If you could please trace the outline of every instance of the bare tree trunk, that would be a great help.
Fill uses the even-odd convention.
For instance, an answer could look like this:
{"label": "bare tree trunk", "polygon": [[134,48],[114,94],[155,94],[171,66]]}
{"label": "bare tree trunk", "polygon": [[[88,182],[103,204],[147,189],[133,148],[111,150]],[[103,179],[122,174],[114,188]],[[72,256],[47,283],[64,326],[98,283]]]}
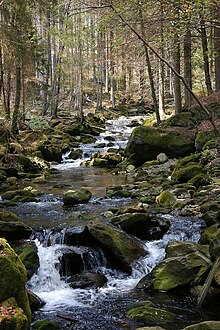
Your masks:
{"label": "bare tree trunk", "polygon": [[[191,32],[189,28],[187,28],[187,31],[184,38],[184,78],[188,84],[191,89],[192,89],[192,60],[191,41]],[[192,104],[192,96],[189,92],[187,88],[184,85],[184,108],[188,109]]]}
{"label": "bare tree trunk", "polygon": [[[182,111],[181,98],[181,88],[180,79],[174,73],[173,80],[174,95],[175,109],[175,114],[177,114],[181,112]],[[176,71],[180,74],[180,43],[179,36],[177,32],[174,33],[173,46],[173,64]]]}
{"label": "bare tree trunk", "polygon": [[208,52],[208,47],[206,30],[205,23],[203,15],[200,17],[201,35],[202,43],[203,55],[204,67],[205,77],[205,81],[208,94],[209,95],[213,92],[212,87],[210,75],[209,63]]}
{"label": "bare tree trunk", "polygon": [[18,63],[16,66],[15,89],[16,87],[15,94],[15,98],[14,109],[12,119],[12,123],[11,130],[13,134],[18,134],[19,132],[19,112],[21,96],[21,67]]}
{"label": "bare tree trunk", "polygon": [[112,108],[115,108],[115,91],[116,87],[115,76],[115,64],[113,58],[113,40],[114,36],[113,31],[110,31],[110,70],[111,74],[110,81],[111,79],[110,90],[110,99],[112,106]]}
{"label": "bare tree trunk", "polygon": [[216,4],[218,3],[216,2],[214,10],[216,19],[216,22],[214,26],[214,44],[215,62],[214,60],[215,66],[215,87],[216,91],[220,91],[220,28],[219,24],[220,18],[220,4]]}

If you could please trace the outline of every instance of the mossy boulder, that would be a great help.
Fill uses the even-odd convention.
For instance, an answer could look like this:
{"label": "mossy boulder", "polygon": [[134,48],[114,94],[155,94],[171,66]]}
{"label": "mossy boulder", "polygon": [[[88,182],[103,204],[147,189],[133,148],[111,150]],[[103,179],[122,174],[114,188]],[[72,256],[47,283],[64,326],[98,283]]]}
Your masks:
{"label": "mossy boulder", "polygon": [[203,322],[191,325],[188,326],[183,329],[184,330],[219,330],[220,328],[220,321],[205,321]]}
{"label": "mossy boulder", "polygon": [[175,203],[175,199],[176,200],[174,195],[168,190],[165,190],[161,192],[159,196],[156,197],[156,200],[158,204],[162,207],[170,207]]}
{"label": "mossy boulder", "polygon": [[145,127],[141,126],[135,128],[130,137],[128,143],[126,147],[126,155],[132,159],[137,165],[140,165],[147,161],[156,159],[157,155],[161,153],[165,153],[168,158],[176,158],[183,157],[189,155],[195,151],[194,140],[195,142],[195,131],[182,128],[170,128],[166,129],[150,127]]}
{"label": "mossy boulder", "polygon": [[166,258],[159,264],[155,268],[152,273],[153,283],[153,288],[157,290],[161,290],[166,291],[177,287],[186,285],[191,286],[201,283],[205,274],[206,274],[209,269],[211,265],[208,252],[208,248],[204,247],[200,248],[199,244],[195,244],[186,242],[176,242],[169,244],[166,250],[167,254]]}
{"label": "mossy boulder", "polygon": [[16,214],[10,211],[6,210],[2,209],[4,210],[0,210],[0,221],[4,221],[8,222],[13,221],[13,222],[15,221],[19,221],[19,219]]}
{"label": "mossy boulder", "polygon": [[90,200],[92,196],[91,192],[87,189],[83,188],[76,190],[70,190],[66,192],[64,192],[63,197],[63,201],[64,205],[72,205],[77,204],[86,203]]}
{"label": "mossy boulder", "polygon": [[29,322],[27,317],[24,313],[22,309],[18,306],[16,300],[12,297],[0,303],[0,330],[28,330],[29,328]]}
{"label": "mossy boulder", "polygon": [[166,257],[161,263],[156,266],[152,272],[141,279],[136,288],[146,288],[151,287],[156,290],[167,291],[178,287],[187,286],[192,286],[203,282],[204,278],[212,264],[210,260],[209,251],[208,246],[203,246],[198,244],[187,242],[174,242],[167,245],[166,252]]}
{"label": "mossy boulder", "polygon": [[201,244],[208,245],[212,242],[215,237],[219,235],[220,237],[220,229],[218,225],[216,224],[206,228],[202,233],[199,242]]}
{"label": "mossy boulder", "polygon": [[165,122],[166,127],[185,127],[190,129],[195,128],[192,121],[191,120],[192,114],[189,112],[181,112],[181,113],[174,115],[167,119],[166,124]]}
{"label": "mossy boulder", "polygon": [[61,330],[61,328],[57,323],[47,320],[41,320],[43,321],[38,321],[33,324],[33,330]]}
{"label": "mossy boulder", "polygon": [[15,252],[10,246],[5,239],[0,239],[0,279],[1,277],[0,286],[0,298],[2,302],[10,298],[14,297],[18,307],[22,309],[24,313],[27,318],[27,330],[30,323],[31,318],[31,314],[27,292],[25,287],[27,278],[26,271],[25,267]]}
{"label": "mossy boulder", "polygon": [[9,221],[11,222],[5,221],[0,221],[0,237],[4,237],[6,239],[10,242],[12,242],[16,240],[24,239],[28,239],[30,236],[32,232],[32,229],[26,225],[19,221]]}
{"label": "mossy boulder", "polygon": [[169,311],[162,309],[157,308],[150,306],[144,304],[143,306],[139,306],[134,308],[127,312],[127,315],[130,319],[141,322],[151,322],[154,324],[162,324],[175,319],[175,314]]}
{"label": "mossy boulder", "polygon": [[36,245],[34,241],[23,241],[19,242],[15,245],[13,247],[15,251],[18,255],[25,266],[27,271],[27,279],[29,280],[37,271],[39,267],[39,263],[38,250]]}
{"label": "mossy boulder", "polygon": [[10,190],[2,194],[2,199],[5,200],[10,200],[16,202],[33,202],[37,201],[36,197],[36,193],[33,191],[26,189],[21,189],[19,190]]}
{"label": "mossy boulder", "polygon": [[131,268],[130,264],[134,261],[147,254],[143,243],[134,237],[127,234],[121,230],[111,225],[104,224],[100,223],[90,223],[88,226],[89,233],[94,237],[98,245],[106,251],[112,256],[111,260],[114,261],[116,267],[124,270],[130,272]]}
{"label": "mossy boulder", "polygon": [[125,198],[130,197],[130,194],[128,190],[126,190],[126,188],[122,186],[109,186],[111,187],[107,187],[106,191],[106,195],[111,198],[115,197],[115,198],[119,197],[117,198]]}
{"label": "mossy boulder", "polygon": [[161,326],[151,326],[147,327],[149,326],[146,327],[136,328],[136,330],[164,330],[166,329],[159,327]]}
{"label": "mossy boulder", "polygon": [[200,174],[195,175],[193,178],[188,181],[188,182],[194,186],[198,189],[199,187],[208,185],[210,184],[212,180],[211,181],[211,177],[206,174],[202,173],[198,173]]}
{"label": "mossy boulder", "polygon": [[174,170],[171,176],[173,180],[179,183],[185,183],[192,179],[195,176],[204,172],[203,168],[199,165],[195,164],[193,164],[185,167],[184,167]]}
{"label": "mossy boulder", "polygon": [[217,134],[213,128],[209,121],[203,121],[198,128],[198,132],[196,136],[195,143],[196,149],[197,151],[201,151],[206,143],[211,140],[215,139],[217,136]]}
{"label": "mossy boulder", "polygon": [[127,233],[135,236],[143,240],[161,239],[166,232],[169,228],[169,222],[161,217],[152,214],[146,213],[132,213],[127,213],[116,216],[110,220],[112,223],[119,226]]}

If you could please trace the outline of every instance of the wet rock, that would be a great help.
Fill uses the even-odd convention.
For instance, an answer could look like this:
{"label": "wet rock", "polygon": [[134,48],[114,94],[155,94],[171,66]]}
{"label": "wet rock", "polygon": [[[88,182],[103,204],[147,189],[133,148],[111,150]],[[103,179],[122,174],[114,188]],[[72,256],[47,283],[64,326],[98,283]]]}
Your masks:
{"label": "wet rock", "polygon": [[61,269],[60,271],[62,276],[71,276],[71,275],[80,273],[84,270],[85,264],[85,260],[88,258],[89,248],[83,247],[78,247],[74,246],[76,247],[70,247],[66,248],[64,247],[58,250],[62,253],[62,255],[60,259]]}
{"label": "wet rock", "polygon": [[43,321],[38,321],[34,323],[32,328],[34,329],[32,330],[61,330],[61,328],[57,323],[47,320],[41,320]]}
{"label": "wet rock", "polygon": [[30,305],[31,311],[33,312],[38,310],[45,305],[45,303],[42,299],[32,292],[32,291],[29,290],[27,291]]}
{"label": "wet rock", "polygon": [[120,215],[113,218],[111,221],[113,224],[118,225],[126,232],[139,238],[143,240],[154,240],[161,239],[166,232],[169,228],[169,222],[161,217],[147,213],[128,213]]}
{"label": "wet rock", "polygon": [[166,323],[167,321],[174,320],[176,316],[175,314],[169,311],[162,309],[156,308],[150,305],[144,304],[134,308],[127,312],[127,316],[133,320],[141,322],[151,322],[155,324],[156,323],[157,324]]}
{"label": "wet rock", "polygon": [[172,128],[166,129],[140,126],[135,128],[129,139],[126,149],[126,155],[136,162],[135,163],[140,165],[147,161],[156,159],[157,155],[163,151],[169,158],[176,158],[185,156],[190,154],[195,151],[194,140],[195,142],[195,131],[182,128]]}
{"label": "wet rock", "polygon": [[15,202],[31,202],[36,201],[36,193],[35,193],[32,191],[23,189],[23,190],[10,190],[2,194],[2,199],[5,200],[11,200]]}
{"label": "wet rock", "polygon": [[[166,291],[180,286],[187,285],[195,285],[201,283],[204,276],[209,269],[211,264],[207,247],[201,247],[197,244],[190,243],[186,242],[176,242],[168,245],[166,250],[167,254],[166,258],[160,264],[156,266],[152,273],[153,281],[153,288],[157,290],[162,290]],[[205,250],[206,254],[204,255]]]}
{"label": "wet rock", "polygon": [[100,143],[98,144],[97,144],[93,147],[96,148],[103,148],[107,145],[104,143]]}
{"label": "wet rock", "polygon": [[74,149],[76,150],[72,150],[69,155],[69,158],[75,160],[81,157],[83,153],[84,152],[80,149]]}
{"label": "wet rock", "polygon": [[219,330],[220,328],[220,321],[207,321],[203,322],[191,325],[184,328],[183,330]]}
{"label": "wet rock", "polygon": [[91,223],[87,226],[90,233],[96,240],[98,245],[105,250],[107,250],[113,257],[112,261],[116,263],[118,268],[130,272],[131,268],[130,264],[134,261],[138,259],[142,256],[146,255],[146,251],[142,242],[135,238],[118,229],[113,226],[105,224],[99,223]]}
{"label": "wet rock", "polygon": [[29,329],[31,317],[29,302],[27,292],[25,287],[27,278],[26,277],[26,271],[25,267],[13,249],[9,245],[6,240],[0,238],[0,272],[1,276],[0,287],[0,301],[4,301],[13,297],[14,297],[18,307],[22,309],[26,317],[27,322],[27,326],[20,329]]}
{"label": "wet rock", "polygon": [[162,207],[171,207],[175,202],[175,198],[173,194],[169,191],[167,190],[165,190],[161,192],[159,196],[156,197],[156,200],[158,204]]}
{"label": "wet rock", "polygon": [[27,271],[27,279],[29,280],[37,271],[39,267],[39,263],[38,250],[36,245],[34,241],[20,241],[22,242],[17,242],[17,243],[13,245],[13,247],[15,251],[19,256],[21,260],[25,266]]}
{"label": "wet rock", "polygon": [[107,279],[105,275],[95,272],[85,271],[80,274],[74,275],[67,279],[67,281],[71,287],[75,289],[80,288],[80,289],[91,288],[93,289],[103,287],[107,281]]}
{"label": "wet rock", "polygon": [[64,238],[64,242],[65,244],[75,246],[75,245],[82,246],[86,245],[89,246],[93,245],[94,241],[93,237],[90,234],[87,227],[85,226],[77,226],[75,227],[69,228],[65,231]]}
{"label": "wet rock", "polygon": [[30,236],[32,232],[32,229],[26,225],[19,221],[0,221],[0,237],[4,237],[6,239],[10,242],[11,242],[22,239],[28,239]]}
{"label": "wet rock", "polygon": [[218,224],[215,224],[205,229],[202,233],[200,238],[199,243],[205,245],[209,245],[213,240],[216,236],[220,236],[220,229]]}
{"label": "wet rock", "polygon": [[159,327],[161,326],[148,326],[150,327],[146,327],[136,328],[136,330],[164,330],[166,329]]}
{"label": "wet rock", "polygon": [[125,198],[130,197],[130,194],[128,190],[126,190],[126,187],[120,186],[109,186],[111,187],[107,187],[106,191],[106,195],[111,198],[116,197],[121,198]]}
{"label": "wet rock", "polygon": [[[93,159],[89,162],[90,166],[99,166],[98,164],[98,160],[103,167],[105,163],[108,166],[115,166],[121,162],[122,161],[122,157],[119,153],[115,152],[100,152],[98,153],[93,155]],[[96,161],[93,160],[95,159]]]}
{"label": "wet rock", "polygon": [[70,190],[66,192],[64,192],[63,197],[63,201],[64,205],[72,205],[77,204],[86,203],[90,200],[92,196],[91,192],[87,189],[83,188],[76,190]]}
{"label": "wet rock", "polygon": [[8,329],[13,330],[19,329],[26,330],[30,329],[29,325],[29,321],[27,317],[24,313],[22,309],[18,306],[16,300],[12,297],[0,303],[0,330],[4,330]]}
{"label": "wet rock", "polygon": [[211,182],[211,180],[210,176],[207,175],[203,173],[200,173],[196,175],[191,179],[190,178],[189,183],[193,185],[198,189],[199,187],[209,185]]}

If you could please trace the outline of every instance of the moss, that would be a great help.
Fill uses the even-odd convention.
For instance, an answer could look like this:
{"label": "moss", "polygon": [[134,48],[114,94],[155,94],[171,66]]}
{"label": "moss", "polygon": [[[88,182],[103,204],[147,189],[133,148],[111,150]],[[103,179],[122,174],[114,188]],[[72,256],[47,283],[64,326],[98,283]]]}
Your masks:
{"label": "moss", "polygon": [[25,267],[13,249],[9,245],[6,240],[0,238],[0,279],[1,277],[0,286],[0,293],[1,301],[6,300],[11,297],[14,297],[17,303],[18,307],[22,308],[27,318],[30,323],[31,318],[31,313],[27,294],[25,286],[26,284],[26,271]]}
{"label": "moss", "polygon": [[199,241],[200,244],[210,244],[214,238],[218,235],[220,235],[220,229],[218,225],[216,224],[214,225],[212,225],[212,226],[205,229],[202,234]]}
{"label": "moss", "polygon": [[162,192],[161,193],[156,199],[157,202],[160,206],[165,207],[169,207],[173,205],[175,201],[175,198],[171,192],[167,190],[166,190]]}
{"label": "moss", "polygon": [[16,214],[10,211],[2,210],[0,212],[0,221],[6,221],[4,222],[14,221],[12,222],[16,221],[19,221],[19,219]]}
{"label": "moss", "polygon": [[33,329],[36,330],[54,330],[61,329],[59,325],[51,321],[47,320],[42,320],[44,321],[38,321],[33,324]]}
{"label": "moss", "polygon": [[177,169],[184,167],[189,163],[193,162],[198,163],[200,158],[200,154],[196,153],[198,154],[193,154],[180,159],[181,160],[179,160],[175,163],[174,168]]}
{"label": "moss", "polygon": [[37,248],[35,244],[34,242],[34,244],[30,244],[27,246],[15,247],[15,250],[18,255],[25,266],[28,274],[28,279],[30,279],[37,270],[39,266],[39,258],[37,252]]}
{"label": "moss", "polygon": [[145,306],[141,306],[134,308],[127,312],[127,316],[133,320],[143,322],[152,322],[158,324],[163,323],[167,321],[172,320],[175,318],[175,314],[169,311],[157,308]]}
{"label": "moss", "polygon": [[209,131],[199,131],[197,134],[195,141],[196,149],[197,151],[201,151],[206,143],[211,140],[212,140],[217,137],[216,132],[213,130]]}
{"label": "moss", "polygon": [[201,166],[197,165],[191,165],[186,167],[174,170],[172,174],[172,179],[179,183],[185,183],[189,181],[191,179],[196,175],[202,173],[203,173],[203,169]]}
{"label": "moss", "polygon": [[28,330],[29,328],[29,323],[27,318],[24,314],[22,309],[18,307],[15,298],[11,298],[7,300],[0,304],[0,330]]}
{"label": "moss", "polygon": [[189,183],[194,185],[197,188],[201,187],[199,186],[204,186],[210,184],[211,182],[211,178],[207,175],[203,173],[198,173],[200,174],[195,175],[192,179],[188,181]]}

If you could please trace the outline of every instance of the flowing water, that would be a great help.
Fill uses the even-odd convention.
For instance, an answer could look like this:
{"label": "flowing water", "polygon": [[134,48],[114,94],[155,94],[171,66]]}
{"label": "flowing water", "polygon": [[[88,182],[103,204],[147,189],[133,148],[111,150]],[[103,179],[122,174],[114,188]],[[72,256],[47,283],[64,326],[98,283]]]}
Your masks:
{"label": "flowing water", "polygon": [[[165,308],[169,307],[179,315],[177,321],[162,326],[168,329],[180,329],[182,325],[187,324],[198,319],[207,318],[195,309],[193,299],[182,293],[178,302],[171,294],[161,293],[154,295],[137,292],[134,288],[140,279],[154,268],[156,264],[164,258],[166,244],[173,240],[197,242],[199,238],[202,222],[199,218],[176,217],[171,215],[162,215],[172,223],[169,230],[162,239],[157,241],[145,242],[147,256],[133,263],[131,275],[107,267],[108,263],[102,251],[91,250],[84,268],[104,274],[107,278],[107,283],[100,289],[72,289],[62,276],[60,261],[64,249],[68,248],[63,241],[65,231],[69,228],[86,224],[87,220],[100,218],[105,211],[112,207],[121,207],[133,202],[128,199],[111,199],[105,197],[106,186],[124,184],[127,180],[125,176],[114,176],[107,169],[88,168],[80,167],[80,163],[99,150],[95,147],[102,142],[107,144],[109,135],[115,137],[114,148],[123,148],[132,129],[126,126],[131,121],[123,116],[117,120],[107,122],[106,132],[98,137],[95,144],[81,146],[83,150],[82,158],[75,160],[69,159],[69,153],[64,155],[62,164],[53,166],[57,171],[48,177],[46,184],[42,184],[40,188],[43,193],[37,202],[20,204],[12,208],[24,222],[36,228],[35,237],[40,260],[40,267],[37,274],[33,276],[27,285],[46,303],[42,309],[34,314],[34,319],[51,319],[61,324],[62,329],[80,329],[91,330],[104,329],[109,330],[130,329],[136,329],[139,325],[126,319],[126,312],[129,308],[130,303],[141,300],[151,300]],[[62,193],[68,189],[83,187],[90,189],[93,196],[88,204],[65,208],[62,202]],[[39,189],[39,185],[31,185]]]}

